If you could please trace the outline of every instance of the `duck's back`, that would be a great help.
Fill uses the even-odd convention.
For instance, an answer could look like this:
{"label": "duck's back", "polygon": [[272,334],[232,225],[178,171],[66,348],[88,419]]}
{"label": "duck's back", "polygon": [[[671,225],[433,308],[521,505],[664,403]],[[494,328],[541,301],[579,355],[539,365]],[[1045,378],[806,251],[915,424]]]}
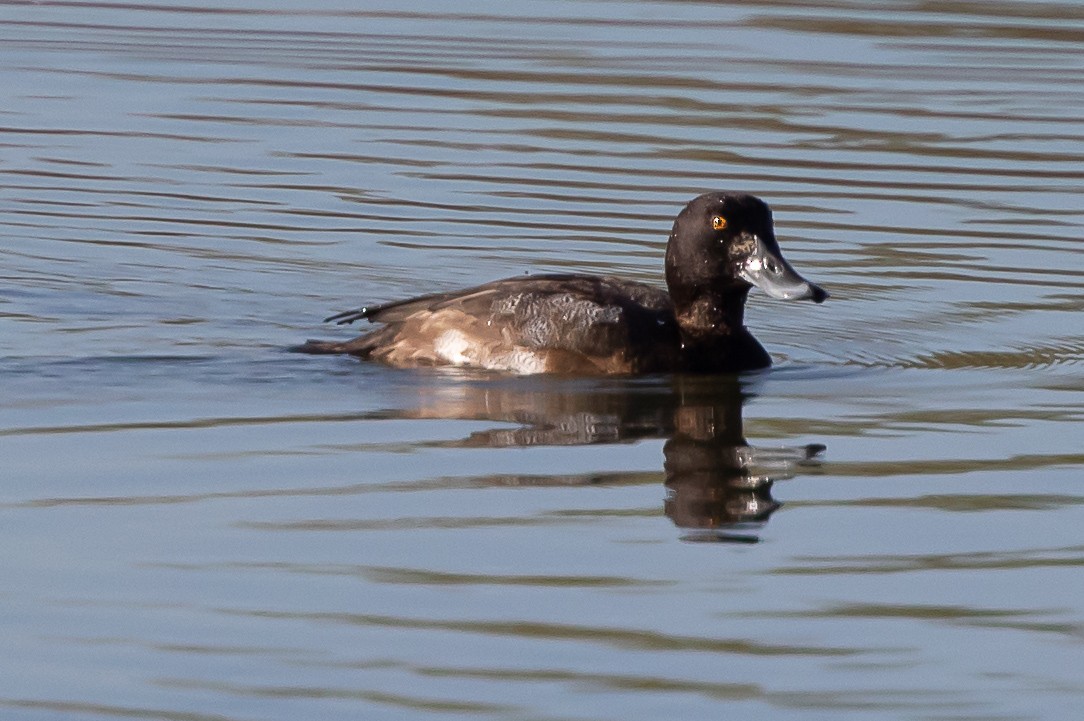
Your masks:
{"label": "duck's back", "polygon": [[617,374],[672,370],[680,352],[679,334],[670,296],[661,289],[618,278],[574,275],[545,275],[504,279],[463,291],[429,295],[341,314],[331,319],[344,323],[363,318],[384,326],[346,343],[309,341],[301,350],[316,353],[349,353],[403,367],[438,365],[456,365],[528,373]]}

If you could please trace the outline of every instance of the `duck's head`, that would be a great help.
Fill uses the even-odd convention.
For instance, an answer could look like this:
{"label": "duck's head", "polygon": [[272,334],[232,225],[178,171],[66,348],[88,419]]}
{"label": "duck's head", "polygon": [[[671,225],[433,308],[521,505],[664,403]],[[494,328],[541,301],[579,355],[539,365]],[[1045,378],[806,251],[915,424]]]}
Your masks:
{"label": "duck's head", "polygon": [[767,204],[755,196],[737,193],[716,192],[702,195],[690,201],[675,220],[666,251],[666,277],[671,296],[678,307],[685,306],[707,297],[727,298],[737,296],[741,300],[753,285],[775,298],[790,300],[809,299],[821,304],[828,296],[827,292],[800,276],[783,257],[775,237],[771,211]]}

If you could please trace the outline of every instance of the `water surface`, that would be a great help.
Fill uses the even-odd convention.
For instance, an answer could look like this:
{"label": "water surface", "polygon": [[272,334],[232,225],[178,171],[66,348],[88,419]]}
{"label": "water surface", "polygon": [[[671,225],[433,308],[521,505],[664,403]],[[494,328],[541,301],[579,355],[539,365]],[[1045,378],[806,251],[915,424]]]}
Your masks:
{"label": "water surface", "polygon": [[[0,385],[1,634],[8,644],[0,672],[0,714],[6,719],[641,719],[745,716],[776,719],[1065,719],[1084,704],[1084,493],[1081,486],[1084,132],[1084,11],[1077,3],[643,3],[295,4],[263,0],[231,4],[0,4],[0,213]],[[658,284],[668,226],[684,201],[715,188],[752,191],[773,205],[781,244],[794,265],[833,294],[823,306],[752,297],[746,319],[777,362],[773,371],[741,378],[546,379],[409,371],[283,352],[306,337],[350,337],[318,321],[336,310],[528,272],[606,272]]]}

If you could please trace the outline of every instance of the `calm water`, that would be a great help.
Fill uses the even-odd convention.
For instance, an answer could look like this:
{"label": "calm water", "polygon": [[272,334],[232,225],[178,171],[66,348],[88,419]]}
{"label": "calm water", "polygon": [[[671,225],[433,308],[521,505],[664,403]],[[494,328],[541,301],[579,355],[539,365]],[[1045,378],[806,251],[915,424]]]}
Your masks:
{"label": "calm water", "polygon": [[[233,3],[0,4],[0,389],[0,638],[0,718],[231,721],[318,719],[1070,719],[1084,706],[1084,323],[1084,8],[1079,3],[697,2]],[[753,296],[746,319],[778,363],[772,372],[741,378],[578,381],[392,370],[347,358],[294,356],[283,349],[308,337],[350,337],[318,322],[334,310],[516,274],[572,269],[660,282],[663,245],[674,213],[692,196],[712,188],[753,191],[773,204],[781,243],[795,266],[834,295],[823,307]]]}

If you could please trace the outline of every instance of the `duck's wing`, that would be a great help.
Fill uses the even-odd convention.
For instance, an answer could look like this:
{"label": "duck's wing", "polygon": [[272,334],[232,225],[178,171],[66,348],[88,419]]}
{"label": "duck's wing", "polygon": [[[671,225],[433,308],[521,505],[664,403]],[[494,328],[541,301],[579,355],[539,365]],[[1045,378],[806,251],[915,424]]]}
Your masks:
{"label": "duck's wing", "polygon": [[[672,308],[668,294],[663,290],[639,283],[618,278],[568,274],[549,274],[536,276],[507,278],[464,290],[424,295],[402,300],[344,311],[323,320],[341,325],[364,319],[374,323],[390,324],[402,321],[418,313],[455,309],[472,316],[495,315],[526,316],[551,311],[579,311],[591,318],[606,308],[624,308],[637,305],[650,312],[666,312]],[[570,307],[553,308],[554,303]]]}
{"label": "duck's wing", "polygon": [[676,344],[677,333],[670,296],[660,289],[623,279],[577,275],[547,275],[509,278],[462,291],[433,294],[341,313],[328,319],[345,324],[362,318],[384,325],[380,329],[345,344],[315,343],[302,348],[309,352],[346,352],[379,358],[395,365],[445,363],[499,368],[521,362],[524,352],[531,357],[525,366],[590,367],[653,367],[669,363],[654,360]]}

